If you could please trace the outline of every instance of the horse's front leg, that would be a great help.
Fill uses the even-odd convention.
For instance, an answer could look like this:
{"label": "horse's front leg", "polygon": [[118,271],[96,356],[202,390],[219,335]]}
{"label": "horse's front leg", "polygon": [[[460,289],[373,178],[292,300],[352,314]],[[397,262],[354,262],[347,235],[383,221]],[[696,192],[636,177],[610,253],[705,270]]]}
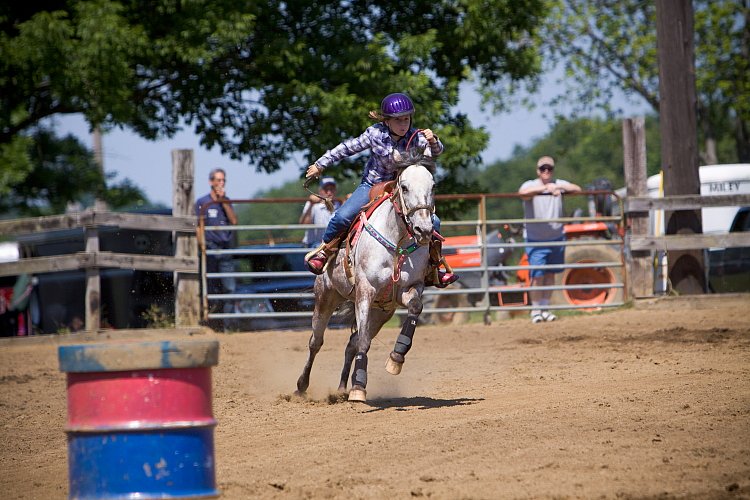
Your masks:
{"label": "horse's front leg", "polygon": [[[394,310],[368,309],[366,316],[361,317],[365,322],[357,324],[364,326],[359,327],[357,332],[352,337],[350,344],[353,344],[356,355],[354,355],[354,369],[351,376],[352,386],[347,400],[364,402],[366,398],[367,372],[367,356],[372,340],[378,333],[382,327],[394,314]],[[343,372],[342,378],[346,376]]]}
{"label": "horse's front leg", "polygon": [[357,352],[357,339],[358,331],[355,326],[347,344],[345,351],[345,357],[338,389],[338,393],[343,393],[346,391],[348,379],[351,372],[352,363]]}
{"label": "horse's front leg", "polygon": [[356,353],[354,357],[354,365],[351,377],[351,389],[347,400],[362,402],[366,401],[367,369],[368,360],[367,356],[372,340],[383,323],[376,325],[377,312],[370,309],[376,294],[375,289],[365,276],[357,276],[357,284],[354,300],[357,330],[357,334],[354,338],[356,346]]}
{"label": "horse's front leg", "polygon": [[418,318],[421,313],[423,306],[421,298],[422,289],[413,287],[402,294],[402,303],[406,305],[408,313],[405,321],[395,343],[394,348],[387,359],[385,367],[387,372],[394,375],[398,375],[401,371],[405,358],[412,345],[413,338],[418,321]]}

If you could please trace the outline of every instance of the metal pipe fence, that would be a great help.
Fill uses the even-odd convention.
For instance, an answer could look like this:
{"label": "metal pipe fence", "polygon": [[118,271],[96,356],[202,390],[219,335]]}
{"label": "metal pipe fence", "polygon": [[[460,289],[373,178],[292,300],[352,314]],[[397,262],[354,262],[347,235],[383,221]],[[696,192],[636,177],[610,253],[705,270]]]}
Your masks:
{"label": "metal pipe fence", "polygon": [[[451,244],[449,236],[443,248],[448,261],[453,256],[470,255],[479,257],[475,265],[453,268],[463,278],[447,289],[425,288],[423,314],[437,322],[465,319],[466,314],[481,314],[486,322],[491,321],[492,313],[526,311],[534,308],[530,299],[531,292],[552,291],[554,299],[548,310],[588,310],[620,307],[627,301],[626,270],[624,263],[624,240],[616,231],[607,238],[572,239],[558,242],[529,243],[511,238],[493,242],[489,237],[494,229],[531,222],[522,218],[488,218],[487,203],[494,198],[519,198],[516,193],[509,194],[451,195],[437,196],[437,201],[455,199],[476,202],[476,218],[441,222],[444,233],[457,233],[475,237],[475,242]],[[244,320],[278,319],[281,326],[288,320],[311,318],[314,299],[312,288],[314,276],[302,266],[304,255],[311,250],[300,243],[288,244],[288,234],[319,227],[314,225],[289,223],[269,224],[244,224],[233,226],[206,226],[200,216],[198,234],[201,251],[201,290],[204,319],[240,323]],[[612,248],[606,254],[610,259],[570,262],[560,265],[532,265],[516,262],[491,265],[489,255],[501,251],[513,252],[532,246],[564,246],[567,254],[579,249]],[[271,240],[269,244],[244,246],[228,249],[206,249],[205,236],[210,231],[243,231],[251,234],[260,233]],[[562,270],[554,286],[533,286],[519,281],[509,274],[534,270]],[[618,216],[586,216],[543,220],[534,218],[532,222],[559,222],[565,224],[612,224],[623,228],[622,218]],[[206,272],[206,258],[231,258],[237,265],[247,260],[255,264],[224,272]],[[232,200],[233,204],[294,204],[300,208],[305,198],[277,200]],[[242,284],[234,290],[208,293],[209,284],[229,278]],[[622,206],[621,201],[614,193],[607,191],[585,191],[574,195],[610,195]],[[282,263],[281,269],[270,269],[272,262]],[[600,276],[609,276],[606,282],[591,280]],[[504,283],[498,283],[500,272],[508,278]],[[405,314],[405,310],[397,310],[397,314]]]}

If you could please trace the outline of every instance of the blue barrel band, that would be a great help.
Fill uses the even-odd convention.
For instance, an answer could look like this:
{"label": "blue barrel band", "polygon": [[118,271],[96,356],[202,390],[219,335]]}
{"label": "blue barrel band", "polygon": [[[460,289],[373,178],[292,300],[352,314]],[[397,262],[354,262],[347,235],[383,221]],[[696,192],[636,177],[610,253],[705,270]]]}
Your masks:
{"label": "blue barrel band", "polygon": [[89,498],[94,499],[147,499],[213,497],[219,494],[215,482],[215,473],[213,429],[203,427],[195,429],[180,429],[140,432],[85,434],[69,436],[68,445],[70,485],[69,497],[77,499]]}

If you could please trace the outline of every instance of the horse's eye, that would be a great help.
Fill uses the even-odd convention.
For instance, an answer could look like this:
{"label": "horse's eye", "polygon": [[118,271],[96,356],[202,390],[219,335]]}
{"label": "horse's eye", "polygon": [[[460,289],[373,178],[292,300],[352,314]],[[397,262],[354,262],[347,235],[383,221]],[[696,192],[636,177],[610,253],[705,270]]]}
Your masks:
{"label": "horse's eye", "polygon": [[402,192],[406,193],[407,192],[409,191],[408,186],[407,186],[404,184],[402,184],[401,187]]}

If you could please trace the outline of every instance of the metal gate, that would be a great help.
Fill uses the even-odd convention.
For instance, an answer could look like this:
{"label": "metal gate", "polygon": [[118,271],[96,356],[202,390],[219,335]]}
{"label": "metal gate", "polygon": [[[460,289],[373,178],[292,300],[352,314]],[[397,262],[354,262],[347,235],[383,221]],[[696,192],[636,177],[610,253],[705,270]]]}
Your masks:
{"label": "metal gate", "polygon": [[[457,284],[446,289],[427,288],[424,293],[425,306],[422,318],[438,323],[467,321],[474,314],[489,324],[494,314],[531,310],[530,292],[552,289],[557,299],[547,308],[551,310],[596,310],[619,307],[627,301],[626,270],[624,263],[624,241],[620,230],[613,231],[607,238],[574,239],[560,242],[528,243],[521,241],[492,241],[493,230],[511,225],[519,226],[528,221],[522,218],[487,218],[487,201],[505,197],[517,202],[518,194],[513,194],[437,195],[437,200],[458,200],[476,202],[476,218],[442,221],[442,233],[474,237],[471,243],[450,244],[451,236],[444,248],[444,255],[474,253],[476,258],[471,266],[454,268],[463,277]],[[319,226],[290,223],[286,224],[242,224],[234,226],[205,226],[201,217],[197,235],[201,248],[201,285],[202,313],[204,320],[221,320],[225,329],[309,328],[314,298],[312,286],[315,277],[303,267],[303,257],[310,250],[289,235]],[[527,246],[566,246],[566,254],[577,253],[577,249],[607,248],[612,258],[567,263],[553,266],[535,266],[519,263],[493,265],[489,256],[501,250],[516,253]],[[507,274],[545,268],[562,268],[561,278],[554,286],[536,287],[511,279],[501,285],[491,278],[499,272]],[[208,231],[227,230],[265,236],[267,243],[256,243],[262,238],[252,238],[254,245],[240,245],[230,249],[206,249],[204,236]],[[621,216],[580,216],[546,220],[568,224],[608,224],[618,228],[623,228]],[[231,259],[236,269],[206,272],[206,258]],[[305,198],[277,200],[233,200],[233,204],[292,204],[301,208]],[[228,279],[242,284],[233,291],[209,293],[210,284]],[[273,263],[283,260],[287,266],[256,265],[237,270],[244,261]],[[610,276],[607,281],[585,282],[598,276]],[[602,194],[602,191],[583,191],[583,195]],[[614,193],[607,191],[606,195],[621,203]],[[569,280],[569,276],[579,276],[579,280]],[[398,310],[396,314],[405,314],[405,310]]]}

